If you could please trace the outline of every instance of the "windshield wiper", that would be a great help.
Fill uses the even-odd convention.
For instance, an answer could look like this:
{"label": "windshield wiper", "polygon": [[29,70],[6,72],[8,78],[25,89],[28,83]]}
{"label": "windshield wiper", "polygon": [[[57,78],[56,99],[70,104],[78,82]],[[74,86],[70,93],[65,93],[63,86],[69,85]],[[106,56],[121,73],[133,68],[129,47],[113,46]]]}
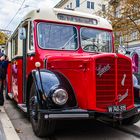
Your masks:
{"label": "windshield wiper", "polygon": [[[76,34],[75,34],[69,38],[67,42],[62,46],[64,47],[61,47],[61,49],[65,49],[66,48],[68,43],[70,43],[70,42]],[[77,37],[76,36],[76,38],[77,38]]]}

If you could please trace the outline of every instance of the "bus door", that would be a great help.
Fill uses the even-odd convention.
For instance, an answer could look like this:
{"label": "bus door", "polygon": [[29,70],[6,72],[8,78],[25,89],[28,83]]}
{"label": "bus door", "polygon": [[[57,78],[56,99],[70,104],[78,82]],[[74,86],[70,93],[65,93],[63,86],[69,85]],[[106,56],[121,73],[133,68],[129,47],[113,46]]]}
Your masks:
{"label": "bus door", "polygon": [[23,92],[22,97],[23,103],[25,103],[26,97],[26,84],[27,78],[26,80],[27,66],[27,49],[29,44],[28,41],[28,35],[29,37],[28,30],[29,32],[28,24],[26,24],[22,27],[24,27],[26,34],[26,38],[22,40],[22,50],[23,54],[22,65],[22,94]]}
{"label": "bus door", "polygon": [[5,84],[5,91],[6,99],[9,99],[9,95],[11,99],[13,97],[12,94],[11,90],[12,84],[11,71],[12,73],[11,69],[11,65],[12,53],[12,48],[11,50],[12,46],[12,41],[13,40],[9,39],[6,49],[6,54],[9,59],[9,65],[8,66],[6,79]]}
{"label": "bus door", "polygon": [[22,99],[22,103],[17,105],[25,112],[27,112],[26,103],[26,94],[27,82],[28,76],[32,69],[33,69],[34,65],[33,60],[34,62],[34,56],[35,54],[33,42],[33,34],[32,23],[33,22],[29,21],[22,25],[24,26],[21,26],[25,29],[26,37],[25,39],[22,39],[22,46],[21,44],[22,48],[22,76],[18,77],[19,81],[22,77],[22,82],[21,86],[22,85],[21,89],[22,89],[21,93],[22,93],[21,97]]}
{"label": "bus door", "polygon": [[25,101],[25,96],[24,92],[25,94],[26,82],[26,56],[27,52],[26,54],[27,49],[26,49],[28,46],[28,22],[26,21],[22,26],[26,31],[26,39],[21,40],[20,38],[20,34],[19,29],[15,32],[13,37],[12,38],[12,58],[11,62],[12,72],[12,90],[13,96],[17,103],[19,104],[23,104]]}
{"label": "bus door", "polygon": [[35,67],[34,62],[35,64],[34,60],[35,62],[34,57],[35,59],[34,55],[35,57],[35,51],[33,43],[33,29],[32,22],[30,21],[27,22],[29,23],[22,27],[24,27],[26,31],[26,39],[24,39],[22,43],[23,45],[22,52],[23,50],[23,57],[22,70],[23,76],[22,74],[23,85],[22,83],[23,87],[22,86],[23,93],[23,103],[26,103],[26,96],[27,82],[28,76],[30,73]]}
{"label": "bus door", "polygon": [[11,38],[12,46],[11,50],[12,49],[11,51],[12,53],[11,62],[11,86],[12,96],[17,102],[19,101],[18,98],[18,72],[19,74],[18,69],[20,66],[20,60],[22,59],[19,53],[19,45],[20,43],[18,39],[18,32],[17,29],[13,35],[12,40]]}

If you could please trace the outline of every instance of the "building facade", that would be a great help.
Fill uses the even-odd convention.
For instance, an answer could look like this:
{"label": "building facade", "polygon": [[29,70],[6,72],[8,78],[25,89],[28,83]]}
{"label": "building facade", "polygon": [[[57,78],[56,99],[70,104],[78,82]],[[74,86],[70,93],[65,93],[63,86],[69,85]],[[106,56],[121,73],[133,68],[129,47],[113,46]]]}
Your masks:
{"label": "building facade", "polygon": [[[128,3],[131,1],[123,0],[110,0],[110,4],[113,8],[114,9],[113,12],[115,18],[121,20],[119,21],[120,25],[118,25],[118,29],[120,26],[120,31],[118,32],[119,36],[119,40],[120,46],[124,46],[130,48],[137,47],[135,48],[140,47],[140,16],[139,12],[140,4],[138,3]],[[134,2],[136,2],[135,0]]]}
{"label": "building facade", "polygon": [[[113,6],[114,10],[112,14],[115,16],[113,17],[120,18],[120,19],[124,16],[123,14],[124,10],[123,12],[125,6],[124,6],[127,2],[127,0],[94,0],[62,0],[55,6],[56,8],[69,9],[77,11],[80,11],[88,13],[95,14],[102,16],[102,15],[99,14],[99,12],[105,12],[109,9],[108,8],[110,5]],[[126,24],[124,28],[128,28],[128,29],[127,33],[118,32],[119,40],[119,44],[116,45],[119,45],[129,47],[140,47],[140,31],[136,30],[138,29],[133,29],[130,31]],[[138,25],[138,21],[133,21],[136,22]],[[118,41],[118,36],[117,39]],[[135,10],[135,7],[134,8]]]}
{"label": "building facade", "polygon": [[88,13],[94,14],[98,11],[100,10],[105,11],[106,9],[107,3],[108,5],[108,0],[97,0],[99,1],[95,0],[62,0],[55,6],[56,8],[69,9],[77,11],[80,11]]}

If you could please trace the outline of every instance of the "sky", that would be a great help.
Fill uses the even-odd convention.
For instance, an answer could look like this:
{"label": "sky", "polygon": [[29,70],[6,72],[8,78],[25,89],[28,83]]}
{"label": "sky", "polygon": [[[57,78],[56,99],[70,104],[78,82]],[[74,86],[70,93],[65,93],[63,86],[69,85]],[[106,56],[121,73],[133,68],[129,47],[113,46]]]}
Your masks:
{"label": "sky", "polygon": [[56,5],[60,0],[25,0],[25,1],[22,7],[21,8],[21,4],[22,4],[24,0],[0,0],[0,29],[4,29],[12,31],[14,31],[14,30],[18,25],[24,16],[25,15],[30,11],[34,9],[37,9],[42,7],[45,8],[52,7]]}

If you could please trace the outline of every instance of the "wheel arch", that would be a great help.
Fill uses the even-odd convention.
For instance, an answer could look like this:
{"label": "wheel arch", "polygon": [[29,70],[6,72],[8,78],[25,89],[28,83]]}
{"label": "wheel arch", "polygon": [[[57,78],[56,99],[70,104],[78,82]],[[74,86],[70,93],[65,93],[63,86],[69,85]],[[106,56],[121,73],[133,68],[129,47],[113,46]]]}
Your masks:
{"label": "wheel arch", "polygon": [[[69,93],[69,97],[70,97],[68,101],[67,105],[72,107],[77,106],[77,102],[74,90],[73,90],[72,86],[67,78],[62,74],[58,72],[46,70],[44,69],[40,69],[40,74],[41,74],[43,78],[42,80],[44,80],[48,81],[48,82],[44,84],[44,82],[42,85],[45,92],[46,96],[50,97],[51,95],[52,94],[48,94],[51,92],[52,88],[64,87]],[[37,91],[37,97],[38,101],[40,104],[41,106],[42,100],[41,102],[42,98],[41,93],[43,93],[40,82],[40,80],[36,74],[39,72],[35,70],[33,70],[29,75],[27,80],[27,84],[26,101],[26,105],[28,108],[29,102],[29,100],[31,88],[33,82],[35,82],[36,87]],[[50,81],[52,84],[52,82],[56,85],[57,85],[57,87],[53,86],[55,87],[50,87]],[[57,84],[57,81],[58,82],[58,86]]]}

